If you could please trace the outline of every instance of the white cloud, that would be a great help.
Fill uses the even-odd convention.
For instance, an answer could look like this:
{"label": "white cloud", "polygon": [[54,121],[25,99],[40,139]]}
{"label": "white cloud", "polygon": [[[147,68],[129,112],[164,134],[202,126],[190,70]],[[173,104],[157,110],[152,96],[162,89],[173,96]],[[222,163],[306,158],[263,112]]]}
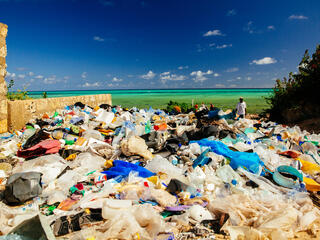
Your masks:
{"label": "white cloud", "polygon": [[232,84],[228,87],[233,88],[237,87],[237,84]]}
{"label": "white cloud", "polygon": [[57,82],[56,79],[56,75],[53,75],[53,76],[46,78],[45,78],[43,82],[46,84],[53,84]]}
{"label": "white cloud", "polygon": [[81,86],[84,87],[99,87],[100,85],[100,83],[98,82],[91,83],[87,82]]}
{"label": "white cloud", "polygon": [[99,42],[103,42],[106,40],[98,36],[94,36],[93,39],[94,40]]}
{"label": "white cloud", "polygon": [[30,76],[34,76],[34,73],[33,72],[29,72],[28,75]]}
{"label": "white cloud", "polygon": [[83,79],[86,79],[87,77],[87,72],[83,72],[81,75],[82,80]]}
{"label": "white cloud", "polygon": [[33,78],[39,79],[43,79],[45,77],[41,75],[38,75]]}
{"label": "white cloud", "polygon": [[217,77],[222,76],[220,74],[216,73],[214,73],[214,77]]}
{"label": "white cloud", "polygon": [[215,87],[220,88],[224,88],[226,86],[223,84],[215,84]]}
{"label": "white cloud", "polygon": [[235,67],[231,68],[230,68],[225,71],[227,72],[235,72],[239,71],[239,68]]}
{"label": "white cloud", "polygon": [[164,72],[159,75],[161,76],[169,75],[170,74],[169,70],[168,72]]}
{"label": "white cloud", "polygon": [[179,70],[188,69],[190,67],[188,66],[179,66],[178,68]]}
{"label": "white cloud", "polygon": [[130,74],[126,76],[130,78],[134,77],[134,75]]}
{"label": "white cloud", "polygon": [[112,82],[122,82],[123,80],[123,79],[115,77],[113,77]]}
{"label": "white cloud", "polygon": [[28,81],[30,81],[30,83],[34,82],[34,79],[32,78]]}
{"label": "white cloud", "polygon": [[232,9],[228,11],[226,15],[229,16],[233,16],[237,14],[237,11],[234,9]]}
{"label": "white cloud", "polygon": [[247,77],[247,80],[250,81],[253,79],[251,77]]}
{"label": "white cloud", "polygon": [[18,78],[24,79],[25,77],[25,75],[24,74],[20,74],[19,73]]}
{"label": "white cloud", "polygon": [[232,44],[222,44],[224,45],[219,45],[215,47],[218,49],[222,49],[230,47],[232,47]]}
{"label": "white cloud", "polygon": [[183,75],[170,74],[170,72],[165,72],[160,74],[160,80],[162,83],[166,83],[166,81],[181,81],[186,80],[187,77]]}
{"label": "white cloud", "polygon": [[215,43],[211,43],[210,42],[209,47],[212,47],[216,45]]}
{"label": "white cloud", "polygon": [[203,35],[204,37],[213,36],[225,36],[225,34],[222,34],[221,31],[216,29],[217,30],[210,30],[204,34]]}
{"label": "white cloud", "polygon": [[246,31],[250,33],[251,34],[255,33],[254,32],[254,30],[253,21],[249,21],[244,28],[244,31]]}
{"label": "white cloud", "polygon": [[238,80],[239,80],[243,79],[240,77],[235,78]]}
{"label": "white cloud", "polygon": [[269,30],[275,30],[275,26],[271,25],[270,25],[266,28]]}
{"label": "white cloud", "polygon": [[7,72],[6,74],[6,78],[11,78],[12,79],[16,77],[16,74],[14,73]]}
{"label": "white cloud", "polygon": [[148,73],[140,76],[141,78],[149,80],[150,79],[152,79],[157,75],[150,70]]}
{"label": "white cloud", "polygon": [[195,82],[202,82],[207,80],[208,78],[205,76],[208,75],[213,74],[213,71],[211,70],[206,71],[208,72],[203,72],[199,70],[200,71],[194,71],[189,74],[194,77],[193,80]]}
{"label": "white cloud", "polygon": [[254,60],[249,64],[263,65],[276,63],[277,61],[276,59],[269,57],[265,57],[263,58],[258,60]]}
{"label": "white cloud", "polygon": [[292,15],[287,18],[290,20],[306,20],[309,18],[303,15]]}
{"label": "white cloud", "polygon": [[64,80],[66,80],[70,79],[70,76],[64,76]]}

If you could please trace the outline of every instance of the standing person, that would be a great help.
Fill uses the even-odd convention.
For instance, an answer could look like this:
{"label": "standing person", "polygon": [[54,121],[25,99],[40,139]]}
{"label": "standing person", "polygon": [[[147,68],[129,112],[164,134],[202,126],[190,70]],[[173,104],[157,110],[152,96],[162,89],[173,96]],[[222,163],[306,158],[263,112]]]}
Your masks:
{"label": "standing person", "polygon": [[213,111],[214,110],[214,106],[211,102],[210,107],[210,111]]}
{"label": "standing person", "polygon": [[243,97],[240,97],[239,99],[239,103],[238,103],[236,108],[237,112],[237,113],[239,116],[239,118],[245,118],[246,112],[247,114],[246,104],[243,99]]}

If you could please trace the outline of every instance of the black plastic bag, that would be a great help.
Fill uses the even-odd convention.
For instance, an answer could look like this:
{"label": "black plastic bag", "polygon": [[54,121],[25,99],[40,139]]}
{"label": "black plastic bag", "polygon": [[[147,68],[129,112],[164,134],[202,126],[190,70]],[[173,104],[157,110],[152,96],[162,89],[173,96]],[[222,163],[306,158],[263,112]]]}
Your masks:
{"label": "black plastic bag", "polygon": [[10,205],[18,205],[22,204],[31,199],[41,194],[42,190],[41,179],[42,173],[38,172],[20,172],[22,173],[17,173],[10,176],[7,182],[4,193],[4,200],[5,198],[7,204]]}

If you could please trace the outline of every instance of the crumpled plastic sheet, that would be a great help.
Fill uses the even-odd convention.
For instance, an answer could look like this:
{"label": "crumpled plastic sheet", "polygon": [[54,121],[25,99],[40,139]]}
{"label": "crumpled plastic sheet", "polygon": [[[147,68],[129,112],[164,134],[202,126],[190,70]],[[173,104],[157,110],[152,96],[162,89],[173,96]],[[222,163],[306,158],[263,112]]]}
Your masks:
{"label": "crumpled plastic sheet", "polygon": [[105,204],[103,207],[103,217],[106,221],[106,222],[96,227],[96,239],[132,239],[137,238],[149,240],[155,239],[155,238],[159,232],[166,231],[168,230],[168,224],[166,224],[161,216],[156,212],[152,206],[148,204],[140,205],[129,206],[128,208],[117,208],[114,206],[113,208]]}
{"label": "crumpled plastic sheet", "polygon": [[[257,234],[257,230],[267,237],[270,231],[279,231],[283,232],[284,236],[290,237],[294,237],[294,233],[297,231],[307,230],[310,225],[315,220],[320,217],[320,211],[313,207],[312,201],[304,196],[299,198],[299,193],[292,199],[287,199],[281,194],[269,194],[269,197],[262,190],[260,192],[254,195],[234,194],[221,198],[217,198],[210,202],[208,208],[213,214],[224,213],[228,213],[230,217],[229,219],[223,228],[231,234],[234,231],[241,229],[241,234],[249,231],[253,234]],[[250,228],[251,226],[254,230]]]}

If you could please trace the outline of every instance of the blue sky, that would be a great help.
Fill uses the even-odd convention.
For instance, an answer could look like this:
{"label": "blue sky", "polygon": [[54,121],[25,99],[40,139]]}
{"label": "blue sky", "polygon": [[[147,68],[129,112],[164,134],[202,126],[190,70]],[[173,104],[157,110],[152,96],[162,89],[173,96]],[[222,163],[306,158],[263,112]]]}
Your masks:
{"label": "blue sky", "polygon": [[7,64],[7,80],[15,79],[15,88],[26,86],[28,90],[86,90],[93,89],[212,88],[272,87],[276,78],[282,78],[290,72],[297,72],[297,66],[306,48],[313,52],[320,39],[320,0],[291,1],[235,0],[216,1],[212,0],[59,0],[0,0],[0,21],[8,25],[7,45],[8,49]]}

